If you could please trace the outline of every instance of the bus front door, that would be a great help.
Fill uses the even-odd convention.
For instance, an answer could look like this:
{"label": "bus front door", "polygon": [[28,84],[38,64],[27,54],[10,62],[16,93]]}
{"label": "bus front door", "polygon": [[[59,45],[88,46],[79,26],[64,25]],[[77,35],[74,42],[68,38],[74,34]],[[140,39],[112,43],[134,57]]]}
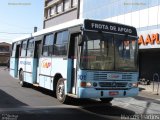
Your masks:
{"label": "bus front door", "polygon": [[19,64],[19,58],[20,54],[19,56],[20,52],[20,45],[17,45],[16,48],[15,59],[14,63],[15,61],[14,68],[14,77],[18,77],[18,73],[20,72],[18,72]]}
{"label": "bus front door", "polygon": [[67,75],[67,92],[73,94],[77,95],[76,94],[76,90],[77,78],[76,79],[77,75],[77,63],[78,53],[77,55],[78,51],[78,42],[79,34],[77,33],[73,34],[71,34],[70,41],[69,49],[68,60]]}
{"label": "bus front door", "polygon": [[39,84],[39,61],[41,50],[41,41],[36,41],[35,44],[35,48],[34,59],[34,63],[33,74],[33,78],[34,84]]}

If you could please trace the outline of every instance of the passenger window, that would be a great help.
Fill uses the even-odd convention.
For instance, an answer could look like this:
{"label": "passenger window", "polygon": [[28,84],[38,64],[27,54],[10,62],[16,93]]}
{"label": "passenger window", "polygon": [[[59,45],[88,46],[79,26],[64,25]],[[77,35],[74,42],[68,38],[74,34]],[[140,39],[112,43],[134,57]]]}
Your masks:
{"label": "passenger window", "polygon": [[15,42],[12,46],[12,57],[15,57],[16,51],[16,44]]}
{"label": "passenger window", "polygon": [[67,31],[61,31],[63,32],[58,32],[56,37],[56,41],[54,47],[54,55],[61,56],[66,56],[67,55],[68,47],[68,42],[69,32]]}
{"label": "passenger window", "polygon": [[27,40],[26,40],[22,42],[21,53],[21,57],[25,57],[26,55],[27,42]]}
{"label": "passenger window", "polygon": [[27,57],[33,57],[34,53],[34,39],[30,39],[28,42],[27,51]]}
{"label": "passenger window", "polygon": [[53,53],[53,45],[54,41],[53,43],[54,39],[54,35],[52,34],[48,34],[50,35],[46,35],[44,39],[43,45],[43,49],[42,54],[44,56],[51,56]]}

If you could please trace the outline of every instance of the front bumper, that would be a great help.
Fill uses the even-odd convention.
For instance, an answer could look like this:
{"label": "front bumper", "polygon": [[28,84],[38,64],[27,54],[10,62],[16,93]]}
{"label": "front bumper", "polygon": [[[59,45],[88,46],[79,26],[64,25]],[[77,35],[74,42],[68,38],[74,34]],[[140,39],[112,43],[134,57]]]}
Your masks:
{"label": "front bumper", "polygon": [[[97,90],[94,88],[78,88],[78,98],[101,98],[116,97],[114,98],[118,97],[116,98],[121,97],[130,97],[137,96],[139,92],[139,88],[132,88],[125,90]],[[118,94],[116,95],[112,95],[108,94],[111,92],[118,92]]]}

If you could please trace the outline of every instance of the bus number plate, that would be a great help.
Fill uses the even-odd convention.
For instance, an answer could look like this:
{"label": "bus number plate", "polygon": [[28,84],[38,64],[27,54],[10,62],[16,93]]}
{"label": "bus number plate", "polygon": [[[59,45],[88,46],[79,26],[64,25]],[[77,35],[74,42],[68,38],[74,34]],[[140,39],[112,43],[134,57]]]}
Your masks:
{"label": "bus number plate", "polygon": [[117,91],[109,91],[109,95],[111,96],[115,96],[119,94],[119,92]]}

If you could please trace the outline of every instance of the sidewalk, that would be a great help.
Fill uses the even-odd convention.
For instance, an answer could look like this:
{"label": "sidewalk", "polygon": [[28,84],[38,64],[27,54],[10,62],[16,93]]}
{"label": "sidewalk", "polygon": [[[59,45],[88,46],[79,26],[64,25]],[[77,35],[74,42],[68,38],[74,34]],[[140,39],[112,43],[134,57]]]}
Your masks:
{"label": "sidewalk", "polygon": [[139,85],[140,91],[138,96],[147,98],[156,100],[160,101],[160,85],[159,87],[159,91],[158,88],[158,82],[157,84],[155,81],[154,86],[153,88],[153,83],[152,83],[149,85],[140,85],[142,84]]}

